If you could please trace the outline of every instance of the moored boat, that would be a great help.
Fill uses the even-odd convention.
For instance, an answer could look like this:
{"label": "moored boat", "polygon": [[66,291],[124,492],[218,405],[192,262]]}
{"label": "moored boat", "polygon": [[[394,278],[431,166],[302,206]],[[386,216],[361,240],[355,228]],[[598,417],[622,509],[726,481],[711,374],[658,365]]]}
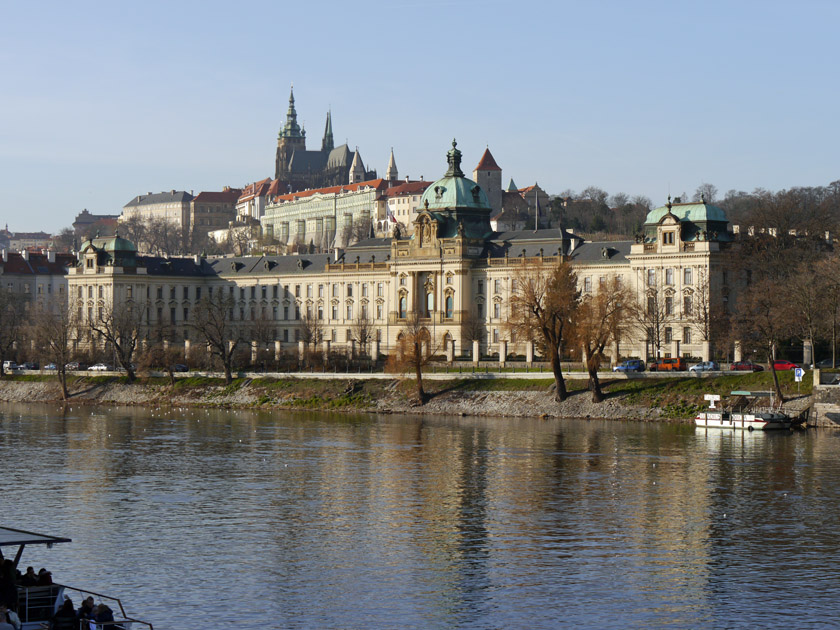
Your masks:
{"label": "moored boat", "polygon": [[[80,627],[86,630],[115,630],[120,629],[129,630],[154,629],[152,624],[127,615],[121,601],[117,598],[58,583],[27,586],[17,583],[18,600],[16,612],[21,622],[21,630],[31,630],[45,628],[67,598],[72,598],[77,609],[83,599],[89,596],[111,608],[113,613],[113,621],[86,621]],[[13,558],[9,558],[17,571],[25,546],[30,545],[44,545],[51,549],[54,544],[71,542],[70,538],[64,538],[0,526],[0,559],[5,558],[3,551],[4,547],[18,547]]]}
{"label": "moored boat", "polygon": [[[730,408],[720,409],[715,407],[715,403],[720,397],[712,396],[705,397],[710,401],[710,408],[697,414],[695,418],[695,425],[699,427],[748,430],[769,430],[790,429],[793,423],[791,417],[779,408],[774,408],[772,400],[772,392],[752,392],[739,390],[730,393],[736,397]],[[770,405],[766,407],[761,407],[757,405],[758,400],[770,398]]]}

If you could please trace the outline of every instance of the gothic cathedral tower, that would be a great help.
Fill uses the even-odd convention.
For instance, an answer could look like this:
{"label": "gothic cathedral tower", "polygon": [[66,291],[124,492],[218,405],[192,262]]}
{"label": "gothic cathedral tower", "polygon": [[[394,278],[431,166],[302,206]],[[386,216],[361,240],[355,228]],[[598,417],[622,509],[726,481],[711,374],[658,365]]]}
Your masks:
{"label": "gothic cathedral tower", "polygon": [[302,131],[297,121],[297,116],[294,103],[293,86],[292,87],[289,99],[289,106],[287,112],[287,118],[285,126],[281,129],[278,135],[278,139],[275,168],[275,179],[279,179],[284,181],[288,181],[289,169],[289,165],[296,149],[305,150],[305,131]]}

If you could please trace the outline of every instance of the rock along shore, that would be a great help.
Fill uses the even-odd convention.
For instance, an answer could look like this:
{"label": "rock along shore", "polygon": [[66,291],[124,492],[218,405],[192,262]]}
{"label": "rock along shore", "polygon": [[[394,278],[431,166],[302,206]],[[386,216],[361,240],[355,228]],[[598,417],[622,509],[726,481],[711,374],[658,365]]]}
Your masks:
{"label": "rock along shore", "polygon": [[[383,413],[403,413],[470,416],[594,418],[645,421],[665,420],[662,409],[629,404],[623,395],[613,395],[600,404],[593,403],[589,391],[575,391],[560,405],[548,391],[549,380],[545,380],[539,391],[473,391],[460,380],[430,382],[432,397],[425,405],[419,406],[413,399],[413,383],[396,378],[388,380],[306,379],[239,379],[229,386],[215,382],[190,384],[188,379],[172,387],[166,379],[140,379],[131,385],[118,378],[76,378],[70,387],[72,404],[97,404],[147,406],[206,406],[223,408],[274,409],[305,409],[335,411]],[[0,401],[17,403],[38,402],[52,403],[62,401],[58,380],[25,380],[12,378],[0,380]]]}

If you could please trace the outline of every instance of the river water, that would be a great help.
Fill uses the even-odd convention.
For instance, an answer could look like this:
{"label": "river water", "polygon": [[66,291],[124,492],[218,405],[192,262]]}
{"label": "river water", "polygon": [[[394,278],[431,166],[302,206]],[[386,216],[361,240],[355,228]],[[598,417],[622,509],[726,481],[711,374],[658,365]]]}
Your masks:
{"label": "river water", "polygon": [[219,628],[803,628],[836,627],[840,596],[838,525],[840,518],[840,432],[762,434],[624,422],[485,419],[241,412],[197,409],[165,410],[0,405],[1,525],[70,537],[74,542],[48,549],[26,548],[21,565],[50,568],[56,581],[122,597],[128,613],[153,622],[157,630]]}

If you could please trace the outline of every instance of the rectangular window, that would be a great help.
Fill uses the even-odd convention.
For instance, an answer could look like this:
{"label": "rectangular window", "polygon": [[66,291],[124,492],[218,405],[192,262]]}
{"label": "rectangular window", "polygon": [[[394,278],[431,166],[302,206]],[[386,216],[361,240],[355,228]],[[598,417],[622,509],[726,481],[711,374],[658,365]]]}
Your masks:
{"label": "rectangular window", "polygon": [[653,315],[656,311],[656,298],[650,295],[647,299],[647,311],[648,315]]}
{"label": "rectangular window", "polygon": [[255,299],[256,297],[256,287],[254,286],[253,285],[250,289],[250,295],[251,299]]}
{"label": "rectangular window", "polygon": [[183,307],[183,321],[185,321],[185,322],[189,320],[189,308],[185,307],[184,309]]}
{"label": "rectangular window", "polygon": [[283,309],[283,318],[284,320],[288,320],[289,312],[289,308],[288,306],[284,306]]}
{"label": "rectangular window", "polygon": [[279,286],[278,285],[274,285],[272,288],[272,297],[275,299],[279,298],[278,297]]}
{"label": "rectangular window", "polygon": [[347,329],[345,332],[345,340],[346,342],[350,342],[352,339],[352,335],[351,330]]}
{"label": "rectangular window", "polygon": [[665,270],[665,281],[666,285],[673,285],[674,283],[674,270],[671,268],[669,268]]}
{"label": "rectangular window", "polygon": [[692,296],[688,295],[684,296],[683,313],[684,316],[690,316],[692,313]]}
{"label": "rectangular window", "polygon": [[266,299],[267,297],[267,286],[261,286],[261,297],[262,299]]}
{"label": "rectangular window", "polygon": [[348,304],[347,306],[346,304],[346,319],[348,320],[352,320],[353,316],[353,306]]}
{"label": "rectangular window", "polygon": [[129,285],[126,289],[126,296],[128,300],[134,299],[133,298],[133,286]]}
{"label": "rectangular window", "polygon": [[691,330],[688,326],[683,329],[683,343],[686,344],[690,344],[692,343],[691,338]]}
{"label": "rectangular window", "polygon": [[319,284],[318,287],[318,296],[319,298],[323,298],[324,296],[324,286],[323,284]]}
{"label": "rectangular window", "polygon": [[381,282],[377,284],[377,296],[379,297],[383,297],[384,295],[384,283]]}
{"label": "rectangular window", "polygon": [[484,303],[482,302],[478,302],[477,305],[477,314],[478,318],[483,320],[485,318],[485,314]]}
{"label": "rectangular window", "polygon": [[182,293],[184,301],[189,299],[189,287],[184,285]]}
{"label": "rectangular window", "polygon": [[587,277],[585,278],[584,279],[584,292],[588,293],[592,291],[592,285],[591,278]]}
{"label": "rectangular window", "polygon": [[663,235],[663,243],[667,245],[671,245],[674,244],[674,232],[664,232]]}
{"label": "rectangular window", "polygon": [[307,298],[312,298],[313,294],[313,285],[309,283],[306,287],[306,294]]}
{"label": "rectangular window", "polygon": [[362,319],[367,319],[368,314],[367,310],[367,306],[366,304],[362,304],[360,308],[361,308],[361,315],[360,315]]}
{"label": "rectangular window", "polygon": [[376,315],[377,319],[382,319],[383,310],[383,306],[381,304],[377,304],[376,309]]}
{"label": "rectangular window", "polygon": [[[196,287],[195,292],[195,300],[198,301],[201,299],[201,294],[202,292],[201,287]],[[210,287],[209,291],[212,291],[212,287]]]}
{"label": "rectangular window", "polygon": [[363,297],[367,297],[368,295],[368,288],[367,283],[362,283],[361,288],[361,293]]}
{"label": "rectangular window", "polygon": [[278,307],[274,306],[272,308],[272,320],[277,321],[278,317]]}
{"label": "rectangular window", "polygon": [[170,299],[176,299],[176,287],[172,286],[171,288],[170,286]]}
{"label": "rectangular window", "polygon": [[480,295],[484,295],[484,282],[482,281],[478,281],[477,288],[477,294]]}
{"label": "rectangular window", "polygon": [[693,281],[692,276],[692,269],[690,268],[685,268],[683,272],[684,276],[683,281],[683,283],[687,285],[691,285]]}
{"label": "rectangular window", "polygon": [[283,340],[284,342],[288,342],[289,340],[288,329],[283,329]]}
{"label": "rectangular window", "polygon": [[300,291],[300,285],[295,285],[295,297],[298,298],[299,298],[301,294]]}
{"label": "rectangular window", "polygon": [[332,297],[339,297],[339,286],[337,283],[332,285]]}
{"label": "rectangular window", "polygon": [[176,310],[173,306],[173,308],[170,308],[170,322],[173,323],[176,321]]}
{"label": "rectangular window", "polygon": [[722,273],[722,285],[727,287],[728,283],[728,275],[727,271],[723,270]]}
{"label": "rectangular window", "polygon": [[240,290],[240,299],[243,300],[245,299],[246,295],[246,289],[243,287],[241,287]]}
{"label": "rectangular window", "polygon": [[494,293],[496,294],[500,294],[501,292],[501,280],[497,279],[495,280],[494,281]]}
{"label": "rectangular window", "polygon": [[500,318],[501,316],[501,307],[500,303],[496,302],[495,304],[494,302],[493,308],[494,318]]}
{"label": "rectangular window", "polygon": [[665,343],[671,343],[673,339],[672,327],[666,327],[665,330]]}
{"label": "rectangular window", "polygon": [[352,284],[348,284],[347,287],[347,297],[353,297],[353,286]]}
{"label": "rectangular window", "polygon": [[323,306],[318,306],[317,311],[317,319],[322,321],[324,317]]}
{"label": "rectangular window", "polygon": [[665,296],[665,314],[668,315],[672,315],[673,313],[673,297],[669,296]]}
{"label": "rectangular window", "polygon": [[655,286],[656,284],[656,277],[655,270],[653,269],[648,269],[647,272],[647,285],[650,286]]}
{"label": "rectangular window", "polygon": [[496,327],[493,330],[493,342],[498,344],[499,340],[499,331]]}
{"label": "rectangular window", "polygon": [[334,321],[338,319],[338,306],[334,305],[332,307],[331,313],[332,313],[331,317]]}

